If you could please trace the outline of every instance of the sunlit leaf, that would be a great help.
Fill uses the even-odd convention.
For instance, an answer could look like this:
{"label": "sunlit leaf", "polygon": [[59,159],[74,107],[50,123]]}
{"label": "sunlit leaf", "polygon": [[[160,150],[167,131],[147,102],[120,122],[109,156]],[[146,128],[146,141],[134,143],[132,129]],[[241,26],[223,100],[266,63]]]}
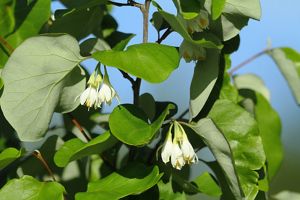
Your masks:
{"label": "sunlit leaf", "polygon": [[48,128],[53,112],[56,108],[61,112],[70,112],[78,106],[79,100],[75,98],[84,90],[85,82],[83,74],[84,72],[78,68],[78,64],[83,60],[79,53],[79,45],[75,39],[67,35],[61,35],[59,36],[44,36],[34,37],[27,40],[20,46],[16,49],[8,61],[2,73],[2,77],[5,84],[5,88],[1,100],[1,108],[6,118],[16,130],[20,139],[24,141],[33,141],[41,139]]}
{"label": "sunlit leaf", "polygon": [[268,52],[271,57],[272,57],[279,68],[281,72],[287,81],[292,91],[297,103],[300,104],[300,54],[293,50],[288,48],[277,48],[273,49],[268,51]]}
{"label": "sunlit leaf", "polygon": [[14,148],[6,148],[8,149],[4,149],[0,154],[0,170],[2,169],[18,158],[22,155],[22,151],[20,151]]}
{"label": "sunlit leaf", "polygon": [[161,178],[161,174],[159,174],[159,170],[157,166],[153,168],[146,167],[142,165],[130,165],[132,166],[125,171],[123,169],[123,175],[119,174],[115,172],[104,178],[94,182],[89,183],[88,188],[86,192],[77,193],[75,199],[78,200],[84,200],[105,199],[116,200],[126,196],[135,194],[139,194],[154,186]]}
{"label": "sunlit leaf", "polygon": [[159,191],[159,199],[162,200],[185,200],[186,198],[186,197],[185,193],[174,192],[172,188],[172,186],[171,181],[166,183],[166,184],[162,181],[161,181],[156,185],[158,185]]}
{"label": "sunlit leaf", "polygon": [[22,178],[18,179],[13,179],[7,182],[5,186],[0,190],[0,200],[42,200],[40,199],[47,200],[61,200],[65,199],[63,194],[65,191],[64,187],[60,184],[56,182],[40,182],[32,177],[30,176],[23,176]]}
{"label": "sunlit leaf", "polygon": [[139,77],[153,83],[161,82],[167,79],[173,70],[177,69],[179,62],[179,56],[177,51],[174,47],[152,43],[147,43],[143,44],[140,44],[129,46],[126,51],[113,51],[115,50],[107,51],[100,51],[93,54],[92,56],[103,64],[108,66],[112,66],[120,69],[135,76]]}
{"label": "sunlit leaf", "polygon": [[155,121],[151,124],[148,123],[148,118],[144,112],[139,108],[133,105],[129,104],[124,104],[115,108],[111,114],[109,120],[109,126],[111,131],[113,135],[121,141],[127,144],[138,146],[148,144],[152,139],[161,126],[166,116],[169,114],[170,110],[174,109],[176,107],[172,104],[169,104]]}
{"label": "sunlit leaf", "polygon": [[105,132],[104,134],[98,136],[87,143],[85,143],[79,139],[77,138],[72,139],[64,143],[64,144],[56,153],[54,157],[54,160],[57,166],[61,167],[65,167],[68,163],[74,160],[80,159],[86,156],[88,156],[94,154],[99,154],[116,144],[117,140],[112,136],[111,136],[109,132]]}
{"label": "sunlit leaf", "polygon": [[259,128],[254,118],[246,111],[239,106],[228,100],[218,100],[214,105],[209,115],[212,119],[218,128],[224,135],[229,144],[232,151],[233,156],[232,158],[236,167],[236,171],[246,199],[254,199],[259,190],[258,185],[258,181],[259,175],[257,171],[261,169],[264,166],[266,158],[264,151],[261,136],[260,138]]}
{"label": "sunlit leaf", "polygon": [[213,20],[217,19],[221,15],[225,5],[226,1],[227,0],[212,0],[212,6],[211,10],[212,12],[212,16]]}

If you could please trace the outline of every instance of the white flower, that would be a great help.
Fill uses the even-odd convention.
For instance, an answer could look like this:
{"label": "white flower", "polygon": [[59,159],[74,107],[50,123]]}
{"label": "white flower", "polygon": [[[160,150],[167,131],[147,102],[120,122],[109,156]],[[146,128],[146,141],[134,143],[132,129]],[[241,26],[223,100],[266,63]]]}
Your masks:
{"label": "white flower", "polygon": [[209,21],[208,14],[205,10],[200,10],[200,12],[198,16],[198,18],[199,24],[202,29],[207,29],[209,25]]}
{"label": "white flower", "polygon": [[173,141],[172,148],[171,163],[173,167],[179,170],[181,170],[181,168],[185,165],[185,161],[183,155],[183,154],[177,142],[175,141]]}
{"label": "white flower", "polygon": [[98,100],[97,104],[100,105],[103,103],[111,104],[113,98],[116,97],[119,102],[118,96],[115,90],[110,83],[107,73],[107,71],[104,76],[104,80],[102,85],[98,93]]}
{"label": "white flower", "polygon": [[185,136],[182,141],[181,145],[181,149],[183,154],[184,160],[185,160],[187,164],[191,164],[197,162],[198,160],[198,158],[192,146],[186,136]]}
{"label": "white flower", "polygon": [[80,101],[81,105],[84,105],[85,104],[88,108],[89,109],[94,106],[95,106],[96,109],[97,105],[98,94],[96,88],[95,88],[91,86],[89,86],[80,96]]}
{"label": "white flower", "polygon": [[165,164],[169,162],[170,160],[170,158],[172,154],[172,149],[173,145],[172,140],[172,135],[171,131],[173,126],[173,123],[170,127],[166,137],[165,141],[163,145],[163,148],[161,153],[161,157],[163,161]]}
{"label": "white flower", "polygon": [[204,60],[206,56],[206,52],[204,48],[198,45],[196,45],[188,41],[185,40],[184,39],[179,48],[180,55],[184,58],[186,62],[191,62],[193,60],[195,61],[200,60]]}
{"label": "white flower", "polygon": [[175,121],[175,132],[176,130],[175,136],[180,145],[181,150],[183,154],[183,157],[185,161],[187,164],[191,164],[197,162],[198,160],[198,158],[192,146],[189,141],[184,129],[183,128],[179,123]]}

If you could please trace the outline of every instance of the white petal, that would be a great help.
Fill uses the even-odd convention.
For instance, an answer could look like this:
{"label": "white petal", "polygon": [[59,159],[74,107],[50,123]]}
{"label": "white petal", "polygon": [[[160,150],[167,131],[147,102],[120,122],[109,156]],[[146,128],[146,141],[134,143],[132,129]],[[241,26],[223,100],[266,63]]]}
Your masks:
{"label": "white petal", "polygon": [[173,142],[172,149],[171,162],[173,167],[179,170],[183,167],[185,163],[182,152],[178,144],[174,143]]}
{"label": "white petal", "polygon": [[90,88],[87,88],[80,96],[80,101],[81,105],[84,105],[85,104],[86,100],[88,97],[89,96],[89,92]]}
{"label": "white petal", "polygon": [[162,150],[161,157],[164,163],[168,163],[170,161],[170,157],[172,154],[172,142],[171,140],[167,140],[164,145]]}

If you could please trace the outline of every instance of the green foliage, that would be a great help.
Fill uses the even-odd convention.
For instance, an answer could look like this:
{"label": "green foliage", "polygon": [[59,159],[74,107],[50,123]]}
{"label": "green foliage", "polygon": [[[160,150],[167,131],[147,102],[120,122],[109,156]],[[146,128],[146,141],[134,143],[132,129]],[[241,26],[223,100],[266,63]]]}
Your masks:
{"label": "green foliage", "polygon": [[[0,149],[0,185],[0,200],[26,199],[37,200],[53,200],[74,199],[78,200],[111,199],[136,199],[185,200],[196,194],[208,196],[215,199],[234,200],[268,199],[269,187],[281,164],[283,156],[283,149],[281,141],[281,124],[279,116],[270,104],[270,92],[259,77],[253,74],[233,75],[236,69],[228,72],[231,64],[230,54],[238,50],[240,39],[239,33],[251,19],[259,20],[261,16],[260,0],[188,0],[172,0],[176,14],[169,13],[155,1],[136,2],[132,1],[125,2],[101,0],[59,0],[65,7],[61,10],[50,10],[52,0],[1,0],[0,5]],[[177,115],[178,107],[171,99],[160,103],[142,86],[144,80],[150,83],[162,83],[180,66],[181,57],[187,62],[194,62],[195,66],[191,82],[189,102],[190,120],[185,119],[188,110]],[[289,85],[299,105],[300,99],[300,53],[290,48],[274,48],[263,51],[257,55],[269,54],[278,66]],[[138,7],[143,18],[143,43],[136,43],[135,34],[119,32],[118,17],[110,12],[116,6],[125,9],[129,7]],[[133,103],[122,100],[124,94],[116,84],[120,84],[104,66],[116,68],[129,83],[123,85],[132,89]],[[173,46],[165,38],[174,33],[180,37],[181,45]],[[204,160],[201,153],[196,152],[207,147],[215,159],[209,161]],[[297,198],[298,194],[284,193],[274,196],[278,199]],[[205,165],[211,169],[196,175],[194,168]],[[171,92],[181,95],[182,88],[165,88],[164,92]],[[153,38],[149,30],[157,31],[156,43],[147,40]],[[156,29],[148,29],[148,20]],[[191,81],[183,79],[182,74],[177,82]],[[98,63],[91,67],[90,58]],[[113,104],[115,97],[120,105]],[[186,69],[182,68],[179,73],[185,73]],[[105,107],[112,102],[111,109]],[[145,93],[140,95],[141,88]]]}
{"label": "green foliage", "polygon": [[18,179],[13,179],[8,182],[0,191],[0,199],[3,200],[16,200],[14,199],[23,200],[29,199],[34,200],[42,200],[40,199],[49,200],[61,200],[65,199],[63,194],[65,191],[64,187],[60,184],[55,182],[40,182],[32,177],[30,176],[23,176],[22,178]]}
{"label": "green foliage", "polygon": [[5,89],[1,99],[1,108],[6,118],[16,130],[20,139],[24,141],[33,141],[41,139],[47,130],[53,113],[56,109],[63,113],[73,111],[78,105],[80,101],[74,101],[83,89],[85,85],[84,72],[78,66],[83,59],[79,53],[79,46],[76,40],[67,35],[61,35],[59,36],[40,36],[31,38],[27,40],[15,50],[6,65],[2,73],[2,77],[5,85]]}
{"label": "green foliage", "polygon": [[153,186],[158,182],[162,175],[160,174],[157,165],[152,168],[146,168],[142,164],[134,163],[136,164],[131,166],[128,170],[124,170],[124,175],[119,174],[115,172],[111,174],[103,179],[93,182],[89,183],[87,192],[81,193],[76,194],[76,200],[91,200],[96,198],[107,199],[113,199],[111,200],[119,199],[126,196],[131,195],[136,195],[141,193],[145,191]]}
{"label": "green foliage", "polygon": [[106,132],[101,135],[91,140],[90,142],[86,143],[82,142],[80,139],[76,138],[70,140],[64,143],[64,144],[56,153],[54,157],[54,160],[57,166],[61,167],[65,167],[69,162],[91,155],[95,154],[99,154],[113,146],[117,142],[115,138],[113,138],[109,132]]}
{"label": "green foliage", "polygon": [[22,155],[22,151],[20,151],[14,148],[6,148],[8,149],[4,149],[0,154],[0,170],[2,169],[18,158]]}
{"label": "green foliage", "polygon": [[113,50],[109,51],[103,51],[95,52],[93,55],[94,58],[105,65],[110,66],[116,67],[135,76],[142,78],[147,81],[154,83],[162,82],[168,78],[172,71],[178,67],[179,61],[179,57],[177,52],[175,48],[170,46],[157,44],[153,43],[149,43],[145,44],[141,44],[129,46],[126,51]]}

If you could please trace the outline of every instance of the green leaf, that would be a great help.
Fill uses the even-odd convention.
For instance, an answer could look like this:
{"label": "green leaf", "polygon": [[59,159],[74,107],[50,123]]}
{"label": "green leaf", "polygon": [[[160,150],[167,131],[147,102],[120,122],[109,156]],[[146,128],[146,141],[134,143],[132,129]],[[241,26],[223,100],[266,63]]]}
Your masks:
{"label": "green leaf", "polygon": [[212,9],[211,7],[212,16],[213,20],[215,20],[220,17],[225,6],[226,0],[212,0]]}
{"label": "green leaf", "polygon": [[246,74],[242,75],[234,76],[234,85],[239,89],[248,89],[256,91],[263,95],[269,102],[270,100],[270,93],[266,86],[265,85],[262,79],[254,74]]}
{"label": "green leaf", "polygon": [[129,34],[128,37],[125,38],[119,41],[113,48],[113,50],[118,51],[123,51],[128,44],[135,35],[136,34]]}
{"label": "green leaf", "polygon": [[8,1],[0,4],[0,27],[6,27],[0,29],[0,36],[5,37],[5,36],[13,31],[15,24],[14,12],[15,0],[10,0]]}
{"label": "green leaf", "polygon": [[159,170],[157,166],[153,168],[146,167],[142,165],[132,165],[126,172],[127,175],[122,175],[115,172],[104,178],[94,182],[89,183],[87,192],[81,192],[76,194],[75,199],[78,200],[85,200],[104,199],[117,200],[129,195],[139,194],[147,190],[155,185],[161,178],[162,174],[159,174]]}
{"label": "green leaf", "polygon": [[85,88],[85,83],[83,73],[77,66],[83,59],[79,53],[79,45],[75,39],[67,35],[61,35],[59,36],[40,36],[31,38],[27,40],[18,47],[11,56],[4,69],[2,75],[5,87],[1,101],[1,108],[6,118],[18,133],[19,138],[23,141],[35,141],[41,139],[48,128],[51,118],[56,107],[62,113],[69,112],[76,108],[79,104],[78,98],[75,102],[75,97],[79,95]]}
{"label": "green leaf", "polygon": [[161,181],[156,185],[158,185],[159,191],[159,199],[162,200],[186,200],[186,196],[185,193],[174,192],[172,188],[172,186],[171,181],[167,182],[166,184],[162,181]]}
{"label": "green leaf", "polygon": [[181,20],[177,17],[176,16],[169,13],[163,11],[159,11],[159,12],[170,25],[174,31],[178,32],[184,39],[192,43],[197,44],[203,47],[210,48],[214,48],[221,49],[222,47],[222,45],[205,39],[197,40],[193,40],[187,31],[185,26],[182,20]]}
{"label": "green leaf", "polygon": [[208,172],[205,172],[199,176],[193,181],[198,187],[201,193],[208,194],[206,195],[218,197],[221,196],[222,192],[220,188],[217,183],[216,183],[214,179]]}
{"label": "green leaf", "polygon": [[[251,18],[259,20],[261,16],[261,9],[259,0],[246,0],[242,1],[236,0],[226,0],[225,6],[222,15],[218,19],[214,21],[210,21],[209,27],[212,32],[220,37],[224,41],[230,40],[234,37],[239,34],[240,30],[248,24],[249,18]],[[214,0],[206,0],[205,4],[208,11],[210,9]]]}
{"label": "green leaf", "polygon": [[97,51],[110,50],[111,48],[104,40],[95,38],[89,38],[80,44],[80,51],[81,55],[85,56],[89,56],[93,53]]}
{"label": "green leaf", "polygon": [[14,148],[7,148],[3,150],[0,154],[0,170],[2,169],[18,158],[22,155],[22,151],[20,151]]}
{"label": "green leaf", "polygon": [[252,118],[251,114],[246,111],[239,106],[228,100],[218,100],[214,105],[209,115],[217,126],[219,130],[223,133],[229,143],[230,147],[232,150],[234,163],[236,167],[236,171],[246,198],[247,199],[254,199],[258,192],[258,181],[259,175],[257,171],[261,169],[264,166],[266,158],[264,153],[262,139],[261,139],[258,126],[254,118]]}
{"label": "green leaf", "polygon": [[19,179],[13,179],[7,182],[7,183],[0,191],[0,200],[43,200],[61,200],[65,199],[63,194],[65,191],[64,187],[60,184],[56,182],[40,182],[32,177],[30,176],[26,176],[26,175]]}
{"label": "green leaf", "polygon": [[[2,78],[0,76],[0,92],[2,91],[1,90],[4,85]],[[0,74],[1,76],[1,72],[0,70]],[[0,93],[0,97],[1,97],[1,93]]]}
{"label": "green leaf", "polygon": [[238,91],[231,83],[231,77],[226,73],[225,73],[223,78],[223,82],[222,87],[221,89],[219,98],[222,99],[227,99],[235,103],[238,103],[239,97]]}
{"label": "green leaf", "polygon": [[255,98],[256,96],[255,113],[255,117],[257,121],[264,147],[264,150],[266,154],[267,160],[268,176],[270,180],[271,180],[279,169],[283,158],[283,146],[281,140],[281,123],[280,118],[278,114],[272,107],[268,101],[262,94],[256,93]]}
{"label": "green leaf", "polygon": [[211,119],[205,118],[200,120],[196,124],[192,124],[188,126],[193,129],[202,139],[206,144],[213,154],[222,169],[224,174],[225,174],[226,180],[233,195],[237,200],[242,200],[244,195],[241,188],[239,180],[235,167],[232,153],[231,149],[227,140],[223,134],[214,123]]}
{"label": "green leaf", "polygon": [[156,111],[156,107],[155,100],[152,95],[148,93],[145,93],[143,94],[139,97],[139,107],[146,113],[148,118],[149,118],[151,122],[155,116]]}
{"label": "green leaf", "polygon": [[152,24],[158,32],[165,29],[169,27],[169,25],[164,19],[161,14],[157,11],[153,13],[151,21]]}
{"label": "green leaf", "polygon": [[111,114],[109,120],[109,126],[111,131],[114,136],[124,143],[131,145],[138,146],[144,145],[149,143],[160,128],[165,118],[170,112],[170,110],[175,109],[175,107],[173,104],[169,104],[155,121],[151,124],[148,123],[148,118],[144,112],[139,108],[133,105],[129,104],[124,104],[115,108]]}
{"label": "green leaf", "polygon": [[68,7],[73,8],[86,8],[94,6],[103,4],[107,3],[107,0],[61,0],[62,3]]}
{"label": "green leaf", "polygon": [[73,36],[79,40],[82,39],[87,36],[93,32],[95,28],[101,26],[102,19],[103,15],[103,11],[100,7],[96,6],[88,9],[73,9],[57,10],[55,13],[56,18],[52,25],[50,26],[49,31],[49,32],[54,33],[65,33],[69,34]]}
{"label": "green leaf", "polygon": [[300,104],[300,66],[299,62],[300,58],[300,54],[288,48],[274,48],[276,49],[269,50],[268,53],[273,59],[279,68],[281,72],[287,81],[292,91],[297,103]]}
{"label": "green leaf", "polygon": [[204,106],[208,98],[214,87],[218,77],[219,69],[219,64],[220,56],[218,51],[216,50],[207,50],[207,59],[203,61],[199,61],[196,66],[194,70],[194,73],[192,81],[190,88],[190,110],[191,116],[192,118],[196,117]]}
{"label": "green leaf", "polygon": [[277,200],[299,200],[300,198],[300,193],[290,191],[284,190],[279,193],[273,196],[274,199]]}
{"label": "green leaf", "polygon": [[[50,8],[51,0],[37,0],[34,4],[24,20],[15,32],[4,39],[14,48],[16,48],[21,42],[30,37],[38,34],[41,28],[48,20],[50,16]],[[0,68],[3,67],[8,58],[6,54],[2,51],[0,51]]]}
{"label": "green leaf", "polygon": [[74,160],[77,160],[90,155],[95,154],[99,154],[113,146],[117,141],[108,131],[86,143],[77,138],[72,139],[64,143],[64,144],[56,153],[54,157],[54,160],[57,166],[61,167],[65,167],[68,163]]}
{"label": "green leaf", "polygon": [[179,64],[179,56],[177,51],[174,47],[152,43],[143,43],[145,44],[140,44],[129,46],[126,51],[113,51],[115,50],[107,51],[100,51],[93,54],[92,56],[103,64],[108,66],[112,66],[120,69],[135,76],[139,77],[153,83],[158,83],[163,81],[167,79],[173,70],[177,68]]}

